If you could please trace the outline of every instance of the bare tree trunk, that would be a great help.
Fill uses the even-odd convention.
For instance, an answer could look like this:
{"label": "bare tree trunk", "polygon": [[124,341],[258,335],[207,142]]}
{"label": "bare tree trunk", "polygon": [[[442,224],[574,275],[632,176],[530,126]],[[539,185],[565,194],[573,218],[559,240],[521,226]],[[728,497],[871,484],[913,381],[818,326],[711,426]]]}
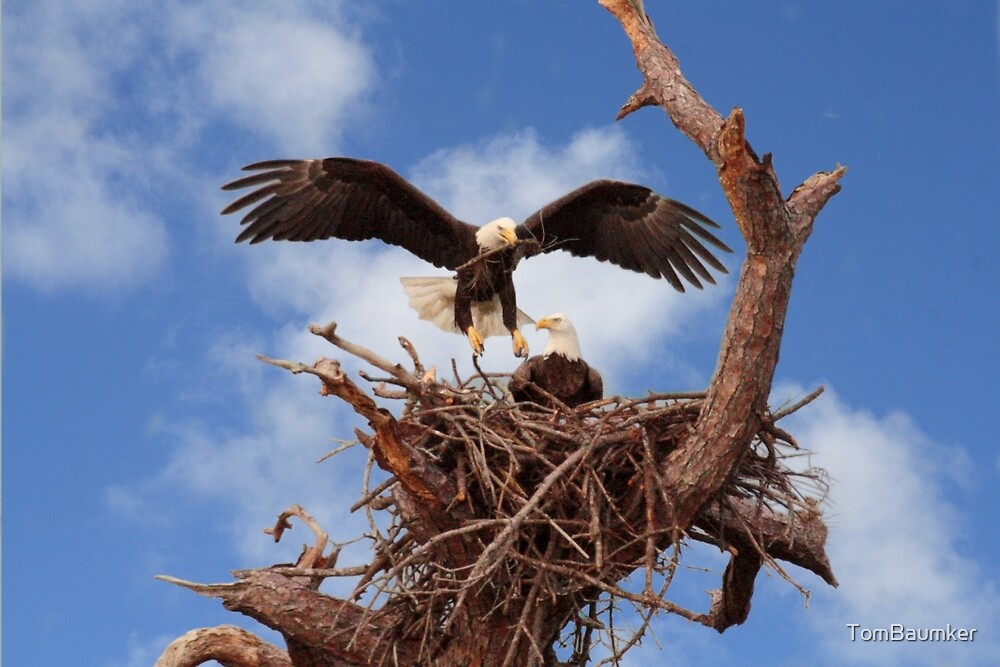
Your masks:
{"label": "bare tree trunk", "polygon": [[[725,122],[684,77],[674,54],[659,40],[640,0],[599,0],[619,20],[631,42],[644,82],[619,113],[619,119],[643,106],[654,105],[664,108],[673,123],[700,147],[717,168],[720,181],[748,247],[723,340],[718,363],[695,432],[672,453],[664,472],[673,495],[672,521],[679,536],[735,472],[745,451],[761,426],[777,362],[797,259],[812,229],[814,218],[839,188],[845,168],[815,174],[798,187],[784,200],[768,154],[761,161],[746,142],[743,112],[735,108]],[[745,597],[748,610],[751,587]]]}

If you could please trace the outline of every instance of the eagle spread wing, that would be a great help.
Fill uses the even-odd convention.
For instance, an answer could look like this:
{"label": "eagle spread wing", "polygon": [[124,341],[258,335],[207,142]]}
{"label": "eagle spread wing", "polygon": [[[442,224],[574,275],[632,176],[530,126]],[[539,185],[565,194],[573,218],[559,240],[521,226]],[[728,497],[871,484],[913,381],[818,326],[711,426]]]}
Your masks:
{"label": "eagle spread wing", "polygon": [[243,167],[245,171],[257,172],[226,184],[224,190],[255,188],[223,209],[222,215],[253,206],[240,222],[246,227],[237,238],[237,242],[248,240],[255,243],[268,239],[298,241],[310,241],[334,237],[353,241],[377,238],[389,244],[400,246],[436,266],[453,270],[476,255],[479,250],[474,236],[478,228],[459,220],[387,166],[373,161],[337,157],[324,159],[263,161]]}
{"label": "eagle spread wing", "polygon": [[723,273],[728,271],[702,241],[727,252],[732,251],[706,228],[719,228],[713,221],[682,203],[660,196],[644,186],[608,180],[601,180],[588,183],[542,208],[516,229],[520,239],[534,238],[540,243],[542,252],[565,250],[576,256],[588,256],[657,278],[663,277],[680,292],[685,290],[678,274],[698,288],[702,287],[699,277],[710,283],[716,283],[705,264]]}

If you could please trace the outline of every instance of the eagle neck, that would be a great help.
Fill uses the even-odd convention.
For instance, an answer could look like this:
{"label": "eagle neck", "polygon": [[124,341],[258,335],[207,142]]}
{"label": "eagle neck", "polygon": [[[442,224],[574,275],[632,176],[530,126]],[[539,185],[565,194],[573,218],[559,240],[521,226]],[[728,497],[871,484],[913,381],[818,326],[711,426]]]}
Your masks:
{"label": "eagle neck", "polygon": [[578,338],[573,332],[552,331],[543,354],[547,357],[556,354],[564,357],[570,361],[578,361],[581,357],[581,353]]}

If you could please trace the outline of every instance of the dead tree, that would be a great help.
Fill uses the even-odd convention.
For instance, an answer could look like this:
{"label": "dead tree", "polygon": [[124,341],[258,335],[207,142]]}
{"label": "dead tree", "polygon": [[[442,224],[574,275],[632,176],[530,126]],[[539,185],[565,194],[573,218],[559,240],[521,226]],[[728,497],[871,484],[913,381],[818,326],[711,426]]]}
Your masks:
{"label": "dead tree", "polygon": [[[671,613],[721,632],[747,619],[757,573],[768,566],[794,584],[779,561],[796,564],[837,585],[824,549],[827,532],[819,508],[826,489],[821,470],[793,471],[785,462],[799,447],[776,421],[816,397],[818,390],[795,405],[771,412],[766,404],[777,360],[796,261],[820,209],[838,190],[844,168],[813,175],[783,199],[769,155],[760,160],[745,139],[743,114],[737,108],[724,120],[683,77],[673,53],[659,41],[639,0],[601,0],[629,35],[644,82],[619,112],[619,119],[644,106],[661,106],[674,124],[701,148],[716,168],[747,247],[715,374],[704,394],[653,394],[634,399],[612,398],[571,409],[515,404],[505,392],[502,375],[441,379],[425,369],[415,349],[401,338],[413,370],[339,337],[333,324],[312,331],[381,371],[383,377],[361,376],[373,383],[370,395],[342,372],[338,362],[323,358],[312,365],[264,359],[293,372],[318,376],[322,393],[344,400],[369,422],[371,431],[356,434],[371,456],[357,509],[369,514],[373,557],[364,567],[337,568],[338,548],[301,506],[289,508],[270,531],[279,540],[293,515],[307,523],[317,538],[295,565],[236,571],[234,583],[203,585],[162,577],[201,593],[282,633],[287,651],[230,626],[193,631],[173,643],[156,664],[161,667],[194,665],[213,659],[232,666],[483,665],[587,665],[594,645],[604,643],[611,664],[642,638],[655,612]],[[707,611],[690,610],[669,601],[668,591],[692,541],[708,542],[730,557]],[[355,577],[355,593],[343,600],[318,591],[321,581],[329,577]],[[614,624],[617,612],[627,605],[637,610],[642,623],[627,634]],[[375,465],[390,475],[376,486],[368,481]],[[374,399],[403,401],[397,415]]]}

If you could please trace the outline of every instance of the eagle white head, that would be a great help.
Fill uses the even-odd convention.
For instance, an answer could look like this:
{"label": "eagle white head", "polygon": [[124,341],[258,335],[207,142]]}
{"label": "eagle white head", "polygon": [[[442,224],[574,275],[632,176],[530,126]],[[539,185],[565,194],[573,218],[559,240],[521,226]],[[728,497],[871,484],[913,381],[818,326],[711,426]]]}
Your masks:
{"label": "eagle white head", "polygon": [[576,330],[572,322],[561,313],[556,313],[539,319],[536,323],[536,330],[547,329],[551,332],[543,355],[560,354],[572,362],[581,358],[580,346]]}
{"label": "eagle white head", "polygon": [[515,231],[516,224],[514,220],[508,217],[501,217],[482,226],[476,233],[476,240],[479,247],[482,251],[487,251],[497,249],[509,245],[515,245],[517,238]]}

